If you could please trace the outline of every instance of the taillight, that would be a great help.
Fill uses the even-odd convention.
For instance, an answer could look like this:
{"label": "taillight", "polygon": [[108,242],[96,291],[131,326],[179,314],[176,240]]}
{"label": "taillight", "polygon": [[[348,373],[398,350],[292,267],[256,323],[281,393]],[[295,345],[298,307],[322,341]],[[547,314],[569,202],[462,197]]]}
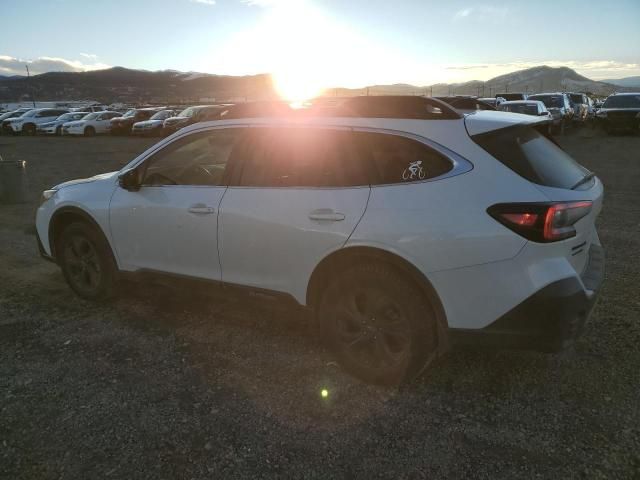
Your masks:
{"label": "taillight", "polygon": [[558,241],[576,236],[574,224],[589,213],[592,207],[592,201],[577,201],[575,202],[551,203],[526,203],[498,204],[491,207],[487,210],[492,217],[513,231],[532,241],[544,243]]}

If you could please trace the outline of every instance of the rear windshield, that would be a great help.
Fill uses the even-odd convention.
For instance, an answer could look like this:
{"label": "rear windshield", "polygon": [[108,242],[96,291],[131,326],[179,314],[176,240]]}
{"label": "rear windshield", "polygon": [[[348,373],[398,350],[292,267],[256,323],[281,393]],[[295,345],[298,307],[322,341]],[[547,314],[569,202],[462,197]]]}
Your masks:
{"label": "rear windshield", "polygon": [[503,104],[500,108],[505,111],[515,113],[519,113],[529,115],[538,115],[538,110],[537,105],[533,104]]}
{"label": "rear windshield", "polygon": [[537,100],[543,102],[547,108],[560,108],[564,107],[563,97],[558,95],[536,95],[529,97],[529,100]]}
{"label": "rear windshield", "polygon": [[603,108],[640,108],[640,95],[617,95],[615,96],[611,96],[607,98],[603,105]]}
{"label": "rear windshield", "polygon": [[558,146],[532,127],[522,126],[514,126],[473,136],[472,139],[485,150],[503,164],[524,178],[536,184],[552,187],[570,189],[590,172],[576,162]]}

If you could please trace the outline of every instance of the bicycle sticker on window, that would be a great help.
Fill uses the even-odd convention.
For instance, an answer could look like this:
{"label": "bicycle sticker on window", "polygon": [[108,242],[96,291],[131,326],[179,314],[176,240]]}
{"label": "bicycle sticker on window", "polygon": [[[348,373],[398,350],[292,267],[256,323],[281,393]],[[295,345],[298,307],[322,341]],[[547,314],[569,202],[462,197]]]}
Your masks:
{"label": "bicycle sticker on window", "polygon": [[422,161],[415,161],[410,163],[408,167],[402,172],[402,177],[403,181],[420,180],[424,179],[426,177],[426,173],[422,166]]}

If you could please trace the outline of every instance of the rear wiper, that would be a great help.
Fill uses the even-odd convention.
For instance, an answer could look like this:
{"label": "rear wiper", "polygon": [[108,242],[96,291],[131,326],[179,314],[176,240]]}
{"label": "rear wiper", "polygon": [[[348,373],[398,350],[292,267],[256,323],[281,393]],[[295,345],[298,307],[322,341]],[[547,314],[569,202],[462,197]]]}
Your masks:
{"label": "rear wiper", "polygon": [[580,180],[574,185],[570,189],[573,190],[582,185],[586,183],[590,180],[594,178],[596,176],[595,173],[591,172],[587,174]]}

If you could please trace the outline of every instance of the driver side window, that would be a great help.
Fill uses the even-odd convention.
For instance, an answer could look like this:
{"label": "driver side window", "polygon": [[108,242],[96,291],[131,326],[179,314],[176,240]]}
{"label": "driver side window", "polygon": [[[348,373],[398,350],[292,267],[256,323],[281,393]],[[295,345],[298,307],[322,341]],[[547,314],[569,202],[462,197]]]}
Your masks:
{"label": "driver side window", "polygon": [[222,129],[192,134],[175,141],[148,159],[142,182],[142,186],[192,185],[201,186],[219,186],[224,185],[226,167],[234,147],[242,129]]}

